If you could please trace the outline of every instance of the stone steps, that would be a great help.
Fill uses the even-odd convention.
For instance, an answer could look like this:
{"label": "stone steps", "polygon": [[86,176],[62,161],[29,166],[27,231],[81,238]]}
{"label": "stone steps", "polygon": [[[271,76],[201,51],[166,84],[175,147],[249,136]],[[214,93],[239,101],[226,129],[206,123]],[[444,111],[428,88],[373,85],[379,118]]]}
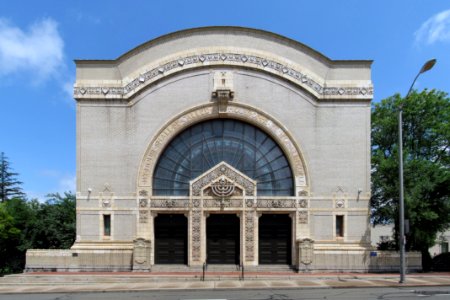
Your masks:
{"label": "stone steps", "polygon": [[[122,284],[131,283],[168,282],[202,281],[202,274],[180,275],[177,274],[173,275],[165,275],[143,276],[139,275],[121,276],[113,276],[109,275],[105,276],[99,275],[69,275],[51,276],[47,275],[35,276],[26,275],[20,276],[6,276],[0,279],[0,283],[4,285],[31,284],[35,285],[50,284],[56,285],[87,284],[112,283],[120,283]],[[245,280],[250,280],[254,281],[259,280],[276,280],[274,281],[296,279],[297,275],[277,275],[245,274]],[[218,275],[213,273],[211,274],[206,273],[205,281],[235,281],[240,280],[241,273],[227,274],[222,274]]]}
{"label": "stone steps", "polygon": [[[203,272],[203,266],[191,267],[184,265],[153,265],[150,272]],[[243,269],[247,272],[297,272],[292,266],[286,265],[260,265],[258,266],[247,266]],[[241,267],[238,265],[227,265],[211,264],[207,264],[207,272],[241,272]]]}
{"label": "stone steps", "polygon": [[[86,284],[103,283],[139,283],[165,281],[201,281],[203,274],[202,269],[198,267],[192,268],[186,266],[164,265],[154,265],[151,272],[145,273],[123,272],[100,272],[72,273],[68,272],[54,273],[29,273],[8,275],[0,279],[1,284],[25,284],[29,283],[36,284],[47,284],[51,283],[60,284],[78,284],[82,283]],[[244,274],[245,280],[281,280],[290,279],[298,277],[297,273],[287,266],[267,266],[259,267],[247,267],[251,269],[249,271],[246,267]],[[205,275],[205,281],[241,280],[242,272],[237,265],[209,265]]]}
{"label": "stone steps", "polygon": [[[151,272],[146,273],[132,272],[82,272],[72,273],[68,272],[42,273],[28,273],[8,275],[0,279],[1,284],[69,284],[125,283],[136,283],[157,282],[166,281],[170,282],[193,281],[201,281],[203,278],[203,266],[189,267],[185,265],[154,265]],[[245,267],[244,272],[245,280],[283,280],[296,278],[298,275],[289,265],[261,265]],[[205,281],[217,281],[240,280],[242,273],[239,265],[213,265],[207,265],[205,276]]]}

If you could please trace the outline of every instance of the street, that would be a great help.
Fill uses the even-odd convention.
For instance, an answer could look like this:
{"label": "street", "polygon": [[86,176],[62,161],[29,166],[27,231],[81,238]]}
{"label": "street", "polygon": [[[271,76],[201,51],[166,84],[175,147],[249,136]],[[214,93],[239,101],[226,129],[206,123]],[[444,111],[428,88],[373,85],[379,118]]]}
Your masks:
{"label": "street", "polygon": [[213,290],[178,290],[117,292],[75,293],[35,294],[0,294],[0,300],[99,300],[121,300],[130,299],[137,300],[141,299],[150,300],[225,300],[276,300],[319,299],[369,299],[385,300],[402,299],[450,299],[450,286],[435,286],[433,287],[411,287],[399,288],[395,287],[371,288],[344,288],[335,289],[331,288],[309,289],[249,289],[241,290],[235,289]]}

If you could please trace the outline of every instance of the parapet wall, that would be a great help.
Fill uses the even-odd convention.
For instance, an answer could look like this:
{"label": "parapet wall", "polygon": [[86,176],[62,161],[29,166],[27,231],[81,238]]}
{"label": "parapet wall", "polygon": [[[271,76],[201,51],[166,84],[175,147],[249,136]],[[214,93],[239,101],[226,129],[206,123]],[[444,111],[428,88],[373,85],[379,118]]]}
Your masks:
{"label": "parapet wall", "polygon": [[[66,272],[86,272],[90,271],[129,272],[133,270],[133,250],[33,250],[27,250],[25,272],[47,272],[51,271]],[[313,256],[312,262],[308,264],[301,263],[296,266],[299,272],[383,272],[397,272],[399,269],[399,253],[391,251],[361,251],[343,250],[337,251],[319,250],[315,250]],[[407,272],[416,272],[422,270],[421,261],[421,254],[418,252],[409,252],[406,256]]]}
{"label": "parapet wall", "polygon": [[[400,257],[398,252],[388,251],[360,251],[346,250],[334,251],[330,253],[326,251],[315,250],[313,258],[313,261],[310,265],[300,264],[296,268],[301,272],[309,271],[316,272],[353,272],[370,273],[393,272],[398,272],[400,267]],[[406,256],[406,264],[408,272],[417,272],[422,270],[421,253],[417,252],[409,252]]]}
{"label": "parapet wall", "polygon": [[131,271],[133,251],[131,250],[66,250],[54,249],[40,250],[33,249],[26,252],[26,261],[25,272],[46,272],[50,271],[65,272],[100,271],[118,272]]}

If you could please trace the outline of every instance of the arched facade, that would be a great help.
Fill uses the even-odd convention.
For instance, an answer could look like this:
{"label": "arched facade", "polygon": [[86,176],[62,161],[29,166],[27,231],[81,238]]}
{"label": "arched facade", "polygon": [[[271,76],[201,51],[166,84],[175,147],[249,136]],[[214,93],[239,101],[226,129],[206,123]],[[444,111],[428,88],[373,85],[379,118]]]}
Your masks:
{"label": "arched facade", "polygon": [[[271,117],[267,114],[254,107],[238,103],[228,103],[225,115],[228,118],[242,121],[252,125],[270,137],[282,151],[288,162],[294,177],[295,192],[294,195],[302,192],[305,193],[308,186],[304,159],[302,157],[299,145],[283,127],[280,122]],[[224,118],[224,113],[220,113],[217,104],[211,103],[196,107],[182,113],[171,120],[153,137],[147,147],[139,169],[138,178],[138,189],[145,191],[146,194],[152,194],[152,187],[153,173],[157,162],[162,152],[171,140],[183,131],[197,123],[209,120],[220,119]]]}
{"label": "arched facade", "polygon": [[[171,264],[185,264],[192,269],[206,263],[239,264],[256,268],[263,264],[289,265],[301,270],[367,270],[369,261],[370,136],[370,103],[373,93],[370,71],[371,60],[332,60],[303,44],[269,32],[239,27],[208,27],[179,31],[150,41],[113,60],[77,60],[77,76],[73,94],[77,102],[77,240],[70,251],[91,263],[73,264],[84,270],[128,270],[147,271]],[[32,269],[34,264],[30,259],[26,264]],[[214,133],[215,127],[222,129],[221,133]]]}

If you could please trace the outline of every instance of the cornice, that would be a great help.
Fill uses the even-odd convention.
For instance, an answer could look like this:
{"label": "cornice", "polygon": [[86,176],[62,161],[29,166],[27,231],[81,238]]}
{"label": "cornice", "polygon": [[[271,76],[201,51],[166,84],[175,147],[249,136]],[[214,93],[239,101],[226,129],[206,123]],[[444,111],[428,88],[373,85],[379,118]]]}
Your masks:
{"label": "cornice", "polygon": [[89,99],[112,99],[129,100],[146,87],[170,75],[192,69],[218,67],[228,66],[255,69],[286,79],[311,93],[318,99],[346,99],[371,100],[373,96],[373,87],[370,80],[360,81],[334,81],[330,83],[321,79],[294,63],[284,60],[273,55],[256,54],[246,50],[234,49],[236,51],[229,51],[225,51],[201,52],[192,55],[193,50],[188,54],[171,55],[172,59],[162,59],[151,67],[128,79],[112,81],[77,81],[74,88],[74,98],[78,100]]}

